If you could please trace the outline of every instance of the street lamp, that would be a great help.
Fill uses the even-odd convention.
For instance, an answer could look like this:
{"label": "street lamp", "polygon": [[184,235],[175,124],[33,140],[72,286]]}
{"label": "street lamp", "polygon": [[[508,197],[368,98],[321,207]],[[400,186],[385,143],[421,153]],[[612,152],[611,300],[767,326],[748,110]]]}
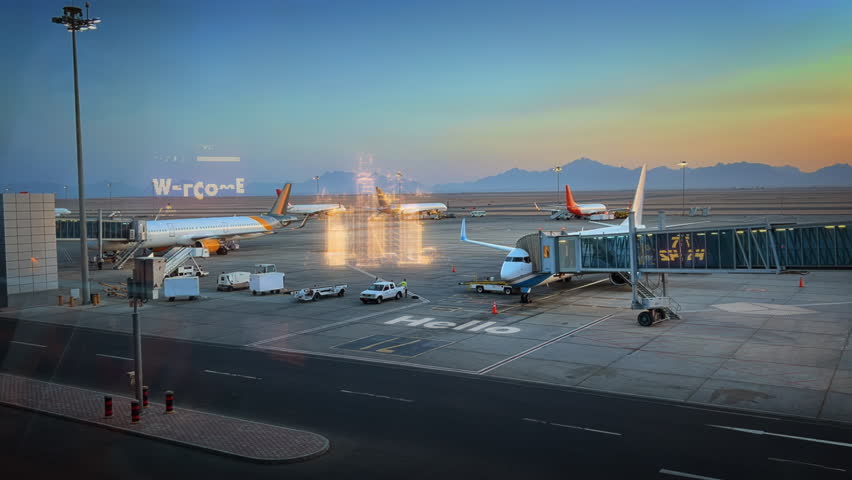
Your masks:
{"label": "street lamp", "polygon": [[685,204],[685,167],[689,164],[685,161],[681,161],[678,165],[682,171],[682,215],[686,215]]}
{"label": "street lamp", "polygon": [[109,208],[111,212],[112,210],[112,186],[111,182],[108,182],[107,185],[109,193]]}
{"label": "street lamp", "polygon": [[316,187],[316,194],[318,197],[319,193],[319,183],[320,176],[314,176],[313,179],[315,181]]}
{"label": "street lamp", "polygon": [[397,181],[397,196],[399,196],[401,192],[401,187],[400,189],[401,183],[402,172],[398,171],[397,173],[396,171]]}
{"label": "street lamp", "polygon": [[[80,31],[97,30],[97,24],[101,23],[101,18],[89,18],[88,13],[89,2],[86,2],[86,18],[82,17],[82,9],[74,6],[67,6],[63,8],[63,17],[52,17],[52,23],[63,24],[72,35],[72,49],[75,107],[78,187],[79,216],[80,220],[81,286],[81,304],[89,303],[89,282],[87,236],[87,226],[85,202],[84,179],[80,109],[78,77],[76,32]],[[66,187],[66,199],[67,197],[67,185]]]}
{"label": "street lamp", "polygon": [[557,173],[557,187],[556,191],[557,195],[557,202],[559,202],[560,194],[559,189],[560,191],[560,173],[564,167],[560,166],[556,166],[553,170]]}
{"label": "street lamp", "polygon": [[63,186],[64,190],[64,194],[66,201],[68,198],[68,185],[65,185]]}

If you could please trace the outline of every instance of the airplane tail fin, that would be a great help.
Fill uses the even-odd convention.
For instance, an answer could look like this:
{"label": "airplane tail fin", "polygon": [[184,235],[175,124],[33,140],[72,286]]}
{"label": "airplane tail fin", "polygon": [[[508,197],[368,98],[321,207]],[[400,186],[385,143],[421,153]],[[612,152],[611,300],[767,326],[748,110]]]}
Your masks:
{"label": "airplane tail fin", "polygon": [[566,206],[569,208],[576,207],[577,205],[574,199],[571,191],[569,186],[566,183],[565,188],[566,202]]}
{"label": "airplane tail fin", "polygon": [[381,208],[385,208],[390,206],[390,202],[388,200],[387,196],[382,190],[380,187],[376,187],[376,191],[379,205]]}
{"label": "airplane tail fin", "polygon": [[274,215],[282,215],[286,214],[287,207],[289,202],[289,198],[291,189],[291,184],[289,183],[284,185],[283,189],[276,189],[277,197],[275,202],[269,212],[269,214]]}
{"label": "airplane tail fin", "polygon": [[[646,176],[646,165],[643,165],[640,174],[640,176],[631,206],[631,211],[634,212],[634,217],[635,225],[639,226],[643,225],[643,213],[644,195]],[[626,218],[623,224],[627,225],[628,221]]]}

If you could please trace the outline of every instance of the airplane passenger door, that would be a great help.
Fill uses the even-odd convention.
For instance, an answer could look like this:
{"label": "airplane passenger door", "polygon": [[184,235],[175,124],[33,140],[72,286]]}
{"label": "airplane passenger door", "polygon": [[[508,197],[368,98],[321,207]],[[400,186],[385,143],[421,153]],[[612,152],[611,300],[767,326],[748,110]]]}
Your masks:
{"label": "airplane passenger door", "polygon": [[167,226],[170,238],[174,238],[175,236],[175,228],[173,224],[169,223],[167,223]]}
{"label": "airplane passenger door", "polygon": [[224,222],[222,222],[221,225],[222,233],[223,235],[227,235],[228,233],[228,224]]}

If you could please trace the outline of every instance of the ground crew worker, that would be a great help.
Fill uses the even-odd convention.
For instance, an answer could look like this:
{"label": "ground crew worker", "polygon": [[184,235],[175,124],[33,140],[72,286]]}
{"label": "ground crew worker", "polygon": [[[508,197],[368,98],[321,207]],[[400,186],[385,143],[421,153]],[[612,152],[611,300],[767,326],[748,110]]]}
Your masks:
{"label": "ground crew worker", "polygon": [[404,289],[404,294],[406,298],[408,297],[408,293],[407,282],[405,278],[404,278],[402,282],[400,284]]}

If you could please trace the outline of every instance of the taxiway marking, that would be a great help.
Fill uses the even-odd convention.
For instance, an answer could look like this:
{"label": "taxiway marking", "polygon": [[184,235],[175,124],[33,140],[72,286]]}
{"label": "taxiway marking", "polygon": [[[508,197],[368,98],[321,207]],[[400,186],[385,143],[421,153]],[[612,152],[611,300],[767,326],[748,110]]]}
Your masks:
{"label": "taxiway marking", "polygon": [[527,422],[543,424],[557,427],[588,431],[590,432],[611,435],[617,436],[621,436],[621,433],[607,431],[603,430],[584,427],[573,425],[561,424],[538,419],[528,418],[524,417],[522,420]]}
{"label": "taxiway marking", "polygon": [[611,314],[595,320],[582,326],[558,336],[554,338],[532,347],[524,351],[488,366],[478,371],[477,374],[482,375],[525,356],[560,340],[573,334],[588,328],[613,316],[615,314]]}
{"label": "taxiway marking", "polygon": [[232,373],[215,371],[206,369],[202,372],[206,373],[215,374],[227,376],[237,377],[255,380],[262,380],[262,378],[246,375]]}
{"label": "taxiway marking", "polygon": [[784,459],[772,457],[768,457],[767,460],[785,463],[791,463],[809,466],[830,470],[843,472],[847,471],[845,469],[834,467],[830,467],[823,465],[805,462],[794,460]]}
{"label": "taxiway marking", "polygon": [[408,399],[388,396],[379,394],[375,394],[366,392],[358,392],[341,389],[340,392],[348,394],[366,396],[375,398],[384,399],[402,402],[408,403],[412,403],[415,401]]}
{"label": "taxiway marking", "polygon": [[41,348],[46,348],[46,345],[37,344],[12,340],[13,341],[9,341],[12,343],[34,347]]}
{"label": "taxiway marking", "polygon": [[717,478],[705,476],[683,472],[665,469],[660,469],[659,473],[678,477],[695,479],[700,480],[721,480]]}
{"label": "taxiway marking", "polygon": [[124,360],[128,361],[132,361],[135,359],[126,357],[103,354],[98,353],[96,356]]}
{"label": "taxiway marking", "polygon": [[765,435],[799,440],[832,445],[850,448],[852,448],[852,443],[847,443],[827,440],[808,437],[805,437],[767,432],[762,430],[758,430],[735,427],[707,424],[707,426],[718,428],[732,430],[757,435]]}

